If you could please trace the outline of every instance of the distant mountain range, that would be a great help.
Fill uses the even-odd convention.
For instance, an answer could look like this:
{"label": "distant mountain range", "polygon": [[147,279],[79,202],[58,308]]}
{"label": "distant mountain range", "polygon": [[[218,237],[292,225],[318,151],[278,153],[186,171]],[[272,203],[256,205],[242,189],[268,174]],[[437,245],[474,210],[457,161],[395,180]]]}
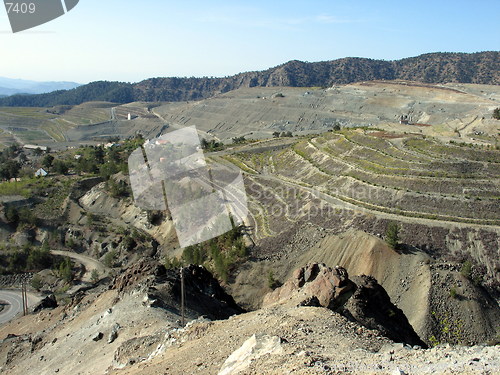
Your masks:
{"label": "distant mountain range", "polygon": [[47,93],[58,90],[67,90],[75,88],[81,85],[74,82],[42,82],[18,79],[13,79],[2,77],[0,77],[0,97],[12,95],[17,94],[40,94]]}
{"label": "distant mountain range", "polygon": [[473,53],[432,53],[394,61],[378,60],[363,58],[346,58],[330,61],[309,63],[295,60],[264,71],[247,72],[224,78],[179,78],[175,77],[165,78],[152,78],[134,84],[117,82],[98,81],[69,90],[37,95],[16,95],[0,99],[0,106],[34,106],[75,105],[90,101],[107,101],[119,103],[125,103],[137,101],[176,101],[199,100],[240,88],[260,86],[271,87],[289,86],[296,87],[328,87],[335,84],[345,84],[362,81],[381,80],[408,80],[429,83],[468,83],[500,85],[500,52],[495,51]]}

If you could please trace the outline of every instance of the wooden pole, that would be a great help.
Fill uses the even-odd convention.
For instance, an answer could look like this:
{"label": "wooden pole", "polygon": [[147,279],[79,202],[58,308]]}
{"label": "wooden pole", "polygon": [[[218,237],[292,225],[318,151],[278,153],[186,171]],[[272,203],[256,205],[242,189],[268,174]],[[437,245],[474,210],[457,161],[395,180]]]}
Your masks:
{"label": "wooden pole", "polygon": [[25,301],[24,305],[25,307],[25,315],[28,315],[28,305],[27,288],[27,281],[26,279],[24,286],[25,284],[25,293],[24,291]]}
{"label": "wooden pole", "polygon": [[185,288],[184,284],[183,267],[181,267],[180,270],[181,290],[181,324],[183,328],[185,325]]}
{"label": "wooden pole", "polygon": [[23,316],[27,315],[26,314],[25,297],[25,281],[23,280],[22,279],[21,284],[22,299],[23,311]]}

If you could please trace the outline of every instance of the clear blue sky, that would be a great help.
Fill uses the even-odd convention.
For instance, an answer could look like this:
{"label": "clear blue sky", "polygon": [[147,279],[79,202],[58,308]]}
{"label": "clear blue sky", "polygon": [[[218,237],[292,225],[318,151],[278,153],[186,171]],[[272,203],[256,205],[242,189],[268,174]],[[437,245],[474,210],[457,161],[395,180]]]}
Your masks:
{"label": "clear blue sky", "polygon": [[116,80],[134,82],[151,77],[164,76],[223,76],[251,70],[261,70],[295,59],[306,61],[320,61],[352,56],[391,60],[432,52],[473,52],[500,49],[500,0],[450,0],[393,1],[375,0],[279,1],[142,0],[138,1],[114,0],[80,0],[79,4],[69,13],[49,23],[22,33],[12,34],[5,11],[0,7],[0,76],[38,80],[64,80],[84,83],[96,80]]}

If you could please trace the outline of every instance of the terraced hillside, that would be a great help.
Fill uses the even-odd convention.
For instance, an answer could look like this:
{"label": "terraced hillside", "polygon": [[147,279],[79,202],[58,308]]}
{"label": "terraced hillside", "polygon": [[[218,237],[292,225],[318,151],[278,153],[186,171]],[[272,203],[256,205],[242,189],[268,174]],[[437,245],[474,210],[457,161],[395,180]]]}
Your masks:
{"label": "terraced hillside", "polygon": [[[491,118],[492,110],[500,105],[500,86],[474,85],[433,85],[402,81],[373,81],[337,86],[326,89],[317,88],[259,87],[238,89],[203,101],[186,103],[168,103],[152,111],[169,123],[186,126],[195,125],[200,129],[223,139],[244,135],[251,138],[260,138],[269,137],[275,132],[290,131],[296,134],[306,134],[314,132],[323,132],[338,125],[343,127],[370,126],[385,129],[396,129],[402,132],[419,133],[434,136],[457,137],[467,141],[480,140],[486,142],[494,142],[493,136],[498,134],[498,122]],[[399,125],[401,115],[409,116],[416,125]]]}
{"label": "terraced hillside", "polygon": [[500,207],[500,152],[488,147],[473,147],[442,142],[435,138],[358,129],[326,133],[322,135],[300,138],[292,145],[264,149],[262,142],[241,152],[215,156],[221,161],[233,163],[246,172],[248,193],[251,201],[252,221],[256,235],[262,242],[261,251],[267,257],[281,248],[280,241],[288,241],[291,233],[307,223],[338,232],[354,227],[379,236],[383,235],[389,222],[401,223],[401,238],[406,245],[424,250],[434,255],[457,256],[469,256],[487,267],[490,278],[499,281]]}
{"label": "terraced hillside", "polygon": [[[111,137],[119,137],[124,138],[134,134],[138,131],[147,136],[152,131],[154,136],[163,130],[164,123],[150,112],[150,104],[142,103],[134,103],[116,106],[115,104],[107,102],[91,102],[73,106],[64,105],[47,108],[19,107],[0,107],[0,144],[7,145],[17,142],[23,144],[34,144],[50,146],[55,149],[68,145],[75,146],[82,143],[101,142]],[[130,113],[132,121],[127,121]]]}
{"label": "terraced hillside", "polygon": [[[151,138],[163,133],[170,127],[175,128],[194,125],[206,137],[214,137],[230,143],[232,138],[243,136],[256,139],[270,138],[277,132],[291,132],[295,135],[304,135],[324,132],[337,126],[346,127],[368,126],[388,130],[442,137],[459,141],[496,145],[499,127],[498,120],[492,119],[493,110],[500,106],[500,86],[461,84],[432,85],[406,81],[370,81],[327,88],[263,87],[243,88],[200,101],[161,103],[136,102],[123,105],[106,102],[92,102],[74,106],[59,106],[47,108],[0,108],[0,129],[20,143],[35,143],[57,147],[56,141],[75,146],[80,143],[99,142],[112,136],[125,138],[138,132]],[[400,116],[408,116],[414,125],[400,124]],[[0,135],[0,142],[8,143],[6,138]]]}

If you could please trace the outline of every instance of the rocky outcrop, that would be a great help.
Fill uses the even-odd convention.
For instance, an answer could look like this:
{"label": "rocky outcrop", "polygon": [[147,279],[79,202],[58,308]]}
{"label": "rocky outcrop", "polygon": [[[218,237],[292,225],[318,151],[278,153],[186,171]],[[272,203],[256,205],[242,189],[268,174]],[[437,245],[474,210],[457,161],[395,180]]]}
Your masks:
{"label": "rocky outcrop", "polygon": [[[179,269],[168,269],[154,261],[143,259],[132,266],[124,273],[115,279],[111,287],[123,293],[139,287],[145,289],[147,295],[144,302],[150,306],[170,310],[180,311],[181,293],[181,274]],[[190,265],[182,268],[182,274],[184,279],[186,315],[191,318],[206,316],[212,320],[225,319],[233,315],[245,312],[234,300],[230,295],[226,293],[219,283],[207,269],[201,266]]]}
{"label": "rocky outcrop", "polygon": [[402,310],[397,307],[392,303],[388,294],[375,278],[368,276],[359,276],[349,279],[347,271],[343,267],[330,268],[323,264],[313,263],[296,270],[288,281],[281,287],[265,296],[263,302],[263,307],[294,304],[300,306],[321,306],[340,313],[350,319],[368,328],[377,330],[382,334],[396,342],[400,342],[414,346],[427,347],[415,332]]}
{"label": "rocky outcrop", "polygon": [[59,306],[58,305],[56,298],[53,294],[51,294],[43,299],[34,307],[33,312],[36,313],[44,309],[53,309]]}
{"label": "rocky outcrop", "polygon": [[368,328],[378,330],[385,336],[396,342],[400,342],[414,346],[415,344],[426,349],[427,346],[419,337],[413,329],[403,311],[392,303],[389,296],[383,287],[378,283],[376,279],[370,276],[363,275],[354,277],[353,280],[357,286],[356,290],[343,307],[342,314]]}
{"label": "rocky outcrop", "polygon": [[[343,267],[331,268],[323,264],[314,263],[296,270],[288,281],[281,287],[265,296],[263,302],[262,306],[267,307],[276,304],[291,303],[295,304],[306,305],[313,303],[335,310],[342,306],[357,287],[348,277],[347,271]],[[317,302],[313,299],[316,298]]]}
{"label": "rocky outcrop", "polygon": [[281,338],[277,336],[270,336],[262,334],[254,334],[238,349],[232,353],[224,363],[218,375],[229,375],[236,374],[245,370],[248,368],[251,362],[265,355],[281,354],[285,353],[281,346]]}

